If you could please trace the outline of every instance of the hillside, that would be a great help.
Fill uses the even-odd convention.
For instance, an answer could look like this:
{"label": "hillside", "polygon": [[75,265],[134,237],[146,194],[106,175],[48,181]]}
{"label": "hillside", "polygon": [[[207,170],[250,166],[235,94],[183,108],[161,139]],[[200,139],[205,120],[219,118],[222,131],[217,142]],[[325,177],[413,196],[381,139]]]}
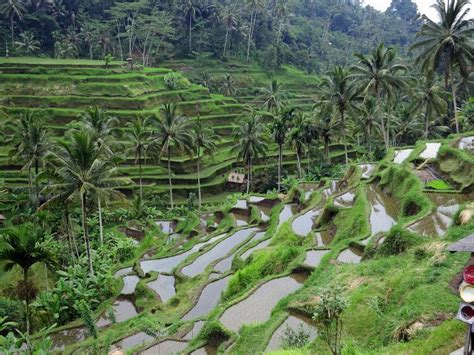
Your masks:
{"label": "hillside", "polygon": [[[90,325],[75,321],[50,333],[55,351],[67,353],[93,351],[104,353],[119,346],[128,353],[152,354],[161,353],[212,354],[217,353],[244,354],[268,352],[297,354],[328,353],[328,348],[311,318],[323,289],[337,289],[349,304],[342,314],[344,352],[369,354],[447,354],[463,344],[464,324],[453,319],[460,299],[450,288],[455,277],[470,257],[465,254],[450,254],[443,251],[447,244],[474,232],[474,221],[460,226],[458,212],[472,200],[474,161],[464,142],[472,141],[472,135],[452,137],[438,142],[418,142],[415,147],[391,150],[381,162],[352,164],[342,179],[299,184],[285,195],[231,196],[217,208],[203,214],[190,212],[187,216],[170,221],[154,220],[145,227],[145,236],[134,249],[134,257],[112,269],[115,278],[114,295],[94,312],[98,334],[95,340],[90,334]],[[282,345],[286,324],[296,331],[301,323],[307,331],[310,339],[289,346],[302,346],[291,351],[277,351]],[[451,187],[448,191],[434,191],[422,178],[426,164]],[[133,237],[133,229],[114,226],[108,231],[123,239],[122,231]],[[106,317],[111,311],[115,314],[111,321]],[[431,221],[438,221],[435,229]]]}

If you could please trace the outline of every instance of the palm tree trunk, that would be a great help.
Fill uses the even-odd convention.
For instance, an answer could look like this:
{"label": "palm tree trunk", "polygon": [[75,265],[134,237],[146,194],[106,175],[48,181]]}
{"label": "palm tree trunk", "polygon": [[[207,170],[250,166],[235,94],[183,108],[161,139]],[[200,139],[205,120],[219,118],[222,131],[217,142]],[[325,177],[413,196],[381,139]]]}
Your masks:
{"label": "palm tree trunk", "polygon": [[189,37],[189,53],[193,52],[192,51],[192,16],[189,16],[189,35],[188,33]]}
{"label": "palm tree trunk", "polygon": [[168,151],[168,169],[169,183],[170,201],[171,209],[175,208],[174,207],[173,194],[172,184],[171,171],[170,154]]}
{"label": "palm tree trunk", "polygon": [[201,189],[200,170],[200,147],[198,147],[197,152],[197,171],[198,189],[198,201],[199,209],[201,209],[202,205],[201,193]]}
{"label": "palm tree trunk", "polygon": [[93,57],[92,44],[89,42],[89,52],[90,58],[92,61]]}
{"label": "palm tree trunk", "polygon": [[37,208],[39,207],[39,183],[38,178],[39,168],[37,159],[35,159],[35,183],[36,195],[36,199],[35,203]]}
{"label": "palm tree trunk", "polygon": [[101,247],[104,243],[103,229],[102,212],[101,201],[100,196],[97,197],[98,207],[99,226],[100,240]]}
{"label": "palm tree trunk", "polygon": [[298,176],[301,180],[302,176],[301,167],[300,155],[298,149],[296,150],[297,162]]}
{"label": "palm tree trunk", "polygon": [[330,164],[331,162],[329,151],[329,146],[328,142],[325,142],[324,147],[327,163]]}
{"label": "palm tree trunk", "polygon": [[138,152],[139,173],[139,186],[140,202],[144,201],[143,200],[143,194],[142,177],[142,170],[141,153],[141,147]]}
{"label": "palm tree trunk", "polygon": [[93,267],[92,263],[91,254],[90,244],[88,232],[87,217],[87,209],[86,204],[87,200],[86,193],[81,193],[81,203],[82,221],[83,233],[86,246],[86,252],[88,260],[88,264],[90,273],[93,274]]}
{"label": "palm tree trunk", "polygon": [[23,273],[25,304],[25,314],[26,332],[27,338],[26,340],[27,344],[28,354],[31,354],[30,333],[29,304],[29,290],[27,290],[28,286],[28,270],[29,269],[25,268],[23,269]]}
{"label": "palm tree trunk", "polygon": [[250,189],[250,181],[251,177],[250,175],[251,167],[251,163],[249,159],[247,167],[248,168],[247,177],[246,193],[248,194]]}
{"label": "palm tree trunk", "polygon": [[377,110],[381,118],[381,128],[386,151],[388,151],[389,147],[389,143],[388,138],[386,132],[386,126],[385,122],[380,105],[380,93],[377,87],[376,90],[376,94]]}
{"label": "palm tree trunk", "polygon": [[281,181],[282,163],[282,144],[279,144],[278,162],[278,190],[279,194],[281,190]]}
{"label": "palm tree trunk", "polygon": [[10,21],[11,37],[11,41],[12,49],[14,49],[14,21],[13,16],[14,15],[10,16]]}
{"label": "palm tree trunk", "polygon": [[454,79],[454,75],[453,71],[452,62],[449,67],[449,74],[451,87],[452,99],[454,117],[456,132],[457,133],[459,133],[459,125],[457,113],[457,106],[456,89]]}
{"label": "palm tree trunk", "polygon": [[227,26],[226,30],[225,41],[224,43],[223,58],[227,57],[226,56],[226,51],[228,39],[229,29]]}
{"label": "palm tree trunk", "polygon": [[250,47],[251,41],[253,34],[253,30],[254,16],[255,10],[253,10],[251,15],[251,19],[249,33],[247,47],[247,62],[249,62],[250,52]]}
{"label": "palm tree trunk", "polygon": [[344,146],[345,160],[345,164],[348,165],[348,157],[347,144],[346,133],[345,120],[344,111],[341,111],[341,119],[343,134]]}

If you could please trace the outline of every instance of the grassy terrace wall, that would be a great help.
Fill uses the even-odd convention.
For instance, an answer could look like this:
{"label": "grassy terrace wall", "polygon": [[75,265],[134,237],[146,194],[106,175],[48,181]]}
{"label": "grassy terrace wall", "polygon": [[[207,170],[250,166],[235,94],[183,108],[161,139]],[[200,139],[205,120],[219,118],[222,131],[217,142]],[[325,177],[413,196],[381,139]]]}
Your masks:
{"label": "grassy terrace wall", "polygon": [[[76,60],[58,60],[43,58],[2,58],[0,62],[0,109],[11,116],[17,116],[29,108],[39,117],[45,118],[53,134],[57,136],[63,135],[67,124],[77,119],[87,109],[97,106],[107,110],[120,120],[121,128],[134,117],[156,115],[162,103],[177,102],[181,113],[193,120],[199,115],[204,124],[211,125],[222,138],[218,145],[218,152],[213,159],[203,158],[202,176],[204,193],[214,194],[223,190],[226,175],[232,169],[241,164],[230,150],[233,143],[231,134],[239,119],[246,110],[244,104],[248,103],[261,108],[257,93],[260,88],[269,86],[270,76],[257,65],[248,66],[237,63],[225,63],[201,61],[163,63],[163,68],[149,68],[130,71],[121,62],[113,62],[106,69],[104,61]],[[228,72],[234,76],[237,89],[237,100],[218,94],[211,94],[207,88],[193,83],[186,89],[172,90],[165,85],[164,76],[173,70],[180,70],[191,79],[195,79],[204,72],[211,70],[209,74],[219,80]],[[312,106],[311,94],[320,80],[316,77],[307,75],[292,68],[286,67],[274,74],[277,79],[285,83],[284,90],[288,91],[287,98],[300,108]],[[172,157],[173,180],[177,194],[186,197],[197,182],[195,158],[183,155]],[[10,186],[21,188],[26,186],[27,179],[24,173],[20,172],[21,162],[8,160],[8,149],[4,147],[0,150],[0,178],[6,179]],[[164,160],[158,164],[148,160],[144,175],[144,180],[149,190],[165,191],[168,175],[162,167]],[[135,189],[138,182],[138,169],[134,169],[134,160],[130,157],[120,170],[135,182],[126,189]],[[284,163],[287,168],[294,169],[296,162],[295,153],[288,149],[284,154]],[[257,162],[257,168],[263,168],[271,164],[277,148],[272,144],[269,153],[270,157]],[[334,155],[340,154],[339,150],[334,150]]]}

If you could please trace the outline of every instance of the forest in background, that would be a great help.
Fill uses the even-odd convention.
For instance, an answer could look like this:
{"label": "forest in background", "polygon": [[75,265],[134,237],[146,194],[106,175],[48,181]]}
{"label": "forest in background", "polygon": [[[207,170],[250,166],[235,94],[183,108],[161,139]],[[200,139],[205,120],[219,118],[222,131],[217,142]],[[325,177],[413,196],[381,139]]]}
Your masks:
{"label": "forest in background", "polygon": [[384,14],[370,7],[363,7],[361,0],[273,0],[269,1],[257,0],[234,1],[218,0],[140,0],[136,1],[62,0],[2,0],[0,7],[0,50],[2,57],[7,50],[10,56],[29,54],[52,56],[59,58],[80,58],[103,59],[107,54],[121,60],[131,56],[148,66],[157,64],[161,61],[177,58],[193,58],[200,57],[256,59],[265,67],[272,69],[282,64],[290,64],[310,72],[325,70],[335,65],[345,65],[351,62],[353,52],[367,53],[380,42],[397,47],[402,55],[407,54],[407,46],[413,41],[422,21],[419,17],[416,4],[410,0],[394,0]]}

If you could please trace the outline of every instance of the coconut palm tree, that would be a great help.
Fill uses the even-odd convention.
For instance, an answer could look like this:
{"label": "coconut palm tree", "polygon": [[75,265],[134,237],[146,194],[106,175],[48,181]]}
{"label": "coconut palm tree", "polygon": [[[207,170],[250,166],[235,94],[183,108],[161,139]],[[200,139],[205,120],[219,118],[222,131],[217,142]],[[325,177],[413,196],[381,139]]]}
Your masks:
{"label": "coconut palm tree", "polygon": [[[352,73],[351,79],[355,81],[355,87],[358,94],[369,95],[374,95],[376,99],[378,114],[381,115],[382,111],[382,98],[385,97],[389,100],[394,100],[397,91],[407,87],[407,83],[401,73],[408,69],[403,65],[396,63],[396,55],[394,49],[390,47],[385,47],[383,43],[373,50],[370,56],[366,56],[357,52],[355,56],[359,59],[359,63],[351,68]],[[381,128],[386,149],[387,151],[390,145],[389,126],[382,117],[381,122]]]}
{"label": "coconut palm tree", "polygon": [[262,117],[252,112],[248,116],[244,117],[240,125],[235,129],[234,134],[236,141],[236,143],[232,149],[238,153],[238,158],[242,159],[247,166],[248,171],[247,178],[247,185],[246,190],[248,195],[250,190],[250,186],[252,178],[252,170],[254,161],[265,154],[266,150],[266,142],[264,134],[264,125],[262,121]]}
{"label": "coconut palm tree", "polygon": [[455,77],[455,70],[458,69],[462,78],[466,79],[469,74],[469,65],[474,59],[474,47],[472,43],[472,36],[474,32],[473,20],[468,18],[468,14],[470,10],[470,0],[437,0],[433,7],[436,11],[441,21],[436,23],[427,17],[423,16],[424,23],[417,35],[418,41],[410,48],[422,50],[417,57],[417,62],[421,64],[424,71],[434,71],[442,64],[446,77],[446,81],[450,83],[453,108],[454,120],[457,134],[459,131],[459,124],[457,114],[457,101]]}
{"label": "coconut palm tree", "polygon": [[237,22],[237,18],[235,14],[235,9],[232,7],[228,7],[221,17],[221,20],[225,28],[226,33],[225,34],[224,46],[223,51],[223,58],[226,58],[229,35],[231,32],[236,31],[238,23]]}
{"label": "coconut palm tree", "polygon": [[50,267],[55,265],[55,259],[51,252],[42,244],[44,237],[44,231],[33,224],[24,224],[19,226],[5,229],[0,232],[0,245],[2,246],[0,250],[0,261],[5,272],[8,272],[18,267],[22,270],[23,280],[18,290],[20,291],[20,298],[24,299],[25,303],[25,319],[28,349],[30,347],[30,317],[29,304],[35,293],[34,287],[29,280],[28,272],[32,266],[38,263],[42,263]]}
{"label": "coconut palm tree", "polygon": [[[67,199],[79,198],[81,206],[81,210],[83,234],[90,273],[93,274],[93,268],[87,218],[88,216],[88,204],[90,196],[96,196],[99,201],[116,197],[120,197],[122,194],[114,189],[118,186],[122,186],[128,184],[130,180],[116,177],[117,173],[116,159],[107,152],[104,152],[106,146],[98,146],[94,134],[85,127],[80,130],[71,132],[69,141],[65,141],[59,142],[58,147],[50,153],[50,159],[56,170],[57,177],[59,181],[49,187],[53,190],[71,191],[71,195]],[[100,202],[98,205],[98,211],[100,215],[102,214]]]}
{"label": "coconut palm tree", "polygon": [[11,42],[13,48],[14,44],[14,26],[15,18],[18,20],[22,20],[24,11],[26,11],[24,2],[21,0],[4,0],[0,6],[0,11],[4,16],[10,20]]}
{"label": "coconut palm tree", "polygon": [[425,128],[424,131],[424,138],[427,139],[429,134],[429,130],[430,122],[432,122],[434,117],[439,118],[446,112],[446,93],[438,83],[433,73],[428,73],[419,81],[412,96],[412,111],[422,111],[424,115]]}
{"label": "coconut palm tree", "polygon": [[312,123],[320,138],[324,146],[324,152],[328,165],[331,161],[329,147],[335,136],[339,131],[339,127],[340,123],[339,119],[335,116],[334,111],[331,105],[324,104],[315,108],[312,120]]}
{"label": "coconut palm tree", "polygon": [[110,116],[107,110],[102,109],[96,106],[94,109],[87,110],[81,117],[81,121],[85,124],[83,125],[92,132],[99,146],[104,146],[105,151],[113,154],[112,149],[116,146],[116,142],[114,138],[117,134],[118,130],[119,120],[115,117]]}
{"label": "coconut palm tree", "polygon": [[291,144],[296,153],[297,161],[298,176],[300,179],[303,177],[303,173],[301,164],[301,160],[304,153],[307,147],[308,137],[307,133],[309,126],[309,121],[307,117],[304,113],[300,112],[294,115],[291,125],[291,129],[289,133],[289,136]]}
{"label": "coconut palm tree", "polygon": [[340,117],[340,125],[343,132],[343,136],[345,155],[345,163],[348,164],[348,157],[346,133],[346,113],[352,110],[354,101],[356,96],[356,93],[350,81],[350,72],[346,69],[340,66],[336,66],[333,70],[331,70],[327,76],[323,77],[321,97],[321,100],[327,103],[334,105],[338,112]]}
{"label": "coconut palm tree", "polygon": [[258,14],[261,9],[262,9],[264,5],[263,0],[247,0],[247,5],[250,10],[251,17],[250,18],[250,23],[248,31],[247,40],[248,41],[247,46],[247,53],[246,58],[247,62],[249,62],[250,56],[250,49],[252,38],[253,38]]}
{"label": "coconut palm tree", "polygon": [[[13,145],[9,153],[11,159],[19,160],[25,163],[21,169],[28,171],[30,194],[30,199],[35,201],[35,205],[39,207],[39,171],[40,167],[44,167],[44,159],[49,151],[50,147],[49,134],[44,121],[40,117],[36,117],[32,111],[26,110],[19,118],[11,121],[6,125],[7,137],[6,141]],[[31,179],[31,170],[34,170],[35,194],[33,199],[33,189]]]}
{"label": "coconut palm tree", "polygon": [[220,90],[224,95],[229,97],[231,96],[235,96],[236,92],[235,83],[235,81],[232,75],[228,73],[228,74],[225,75],[225,77],[220,86]]}
{"label": "coconut palm tree", "polygon": [[220,138],[220,137],[216,135],[213,129],[207,126],[203,126],[199,116],[194,127],[194,145],[196,150],[197,160],[197,166],[198,188],[198,197],[199,209],[202,205],[201,188],[200,171],[201,163],[201,158],[202,154],[207,154],[211,156],[216,149],[216,145]]}
{"label": "coconut palm tree", "polygon": [[182,5],[181,10],[183,13],[187,23],[188,27],[189,54],[190,53],[192,53],[192,30],[193,22],[195,22],[197,18],[201,13],[201,11],[199,7],[195,4],[193,0],[185,0]]}
{"label": "coconut palm tree", "polygon": [[192,123],[185,117],[178,114],[177,105],[173,103],[174,104],[165,104],[160,109],[160,117],[154,121],[157,131],[153,136],[149,148],[150,153],[156,160],[166,157],[167,159],[170,199],[171,208],[174,208],[171,165],[171,155],[172,149],[182,153],[185,152],[192,155],[193,139]]}
{"label": "coconut palm tree", "polygon": [[368,146],[370,153],[372,150],[372,143],[373,139],[372,132],[377,123],[377,105],[375,97],[365,97],[362,103],[358,106],[356,108],[353,113],[353,119],[358,126],[363,128],[363,136],[364,144]]}
{"label": "coconut palm tree", "polygon": [[142,159],[146,160],[146,152],[148,148],[151,132],[149,131],[150,123],[150,118],[144,118],[137,116],[135,120],[127,124],[128,130],[126,134],[127,141],[131,143],[130,144],[129,151],[133,153],[135,158],[135,164],[139,164],[139,190],[140,200],[143,201],[142,173]]}
{"label": "coconut palm tree", "polygon": [[20,34],[20,39],[19,41],[15,41],[15,46],[19,49],[26,54],[31,54],[35,52],[39,49],[40,41],[36,40],[33,33],[29,31],[25,31]]}
{"label": "coconut palm tree", "polygon": [[278,146],[278,192],[282,191],[281,190],[282,161],[283,149],[283,145],[285,144],[288,132],[289,132],[289,126],[292,120],[294,112],[293,108],[281,111],[273,117],[272,123],[270,125],[270,132],[272,135],[275,142]]}
{"label": "coconut palm tree", "polygon": [[281,90],[282,84],[278,80],[274,79],[271,83],[269,87],[262,90],[263,107],[269,112],[279,111],[282,107],[283,103],[283,98],[287,95]]}

